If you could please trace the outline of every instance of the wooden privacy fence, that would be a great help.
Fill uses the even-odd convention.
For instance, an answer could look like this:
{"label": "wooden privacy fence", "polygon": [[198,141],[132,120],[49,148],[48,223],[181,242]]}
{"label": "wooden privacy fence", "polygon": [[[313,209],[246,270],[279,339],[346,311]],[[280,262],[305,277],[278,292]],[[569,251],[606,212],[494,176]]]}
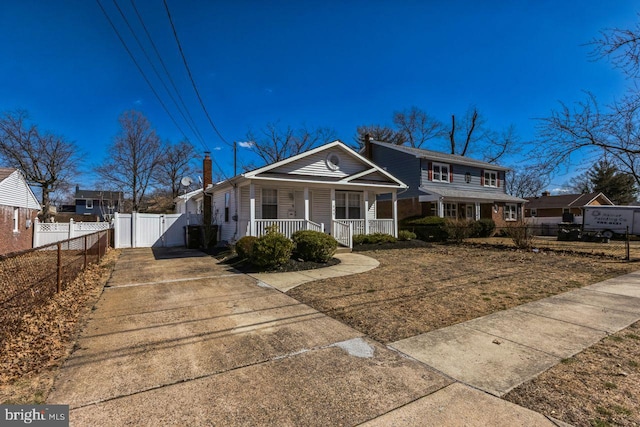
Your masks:
{"label": "wooden privacy fence", "polygon": [[6,255],[0,256],[0,342],[20,329],[23,317],[27,314],[32,313],[39,307],[45,305],[50,298],[63,290],[90,264],[99,262],[106,252],[109,244],[109,229],[31,249]]}

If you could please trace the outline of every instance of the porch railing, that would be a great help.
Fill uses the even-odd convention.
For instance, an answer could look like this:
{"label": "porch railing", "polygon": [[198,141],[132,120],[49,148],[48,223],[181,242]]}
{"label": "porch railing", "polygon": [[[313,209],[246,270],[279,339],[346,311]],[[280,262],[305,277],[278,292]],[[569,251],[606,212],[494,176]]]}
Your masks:
{"label": "porch railing", "polygon": [[394,226],[393,219],[368,219],[368,232],[365,232],[365,219],[340,219],[339,222],[352,225],[353,235],[365,234],[382,233],[387,234],[394,235]]}
{"label": "porch railing", "polygon": [[353,247],[352,241],[353,231],[353,221],[334,220],[332,223],[333,237],[341,244],[349,248]]}
{"label": "porch railing", "polygon": [[369,220],[369,234],[378,233],[388,234],[395,237],[395,229],[393,219],[377,219],[373,220]]}
{"label": "porch railing", "polygon": [[[266,234],[266,228],[275,225],[278,227],[278,231],[289,238],[297,231],[304,230],[311,230],[324,232],[324,225],[302,219],[255,219],[256,231],[256,236],[261,236]],[[250,223],[247,227],[249,232]]]}

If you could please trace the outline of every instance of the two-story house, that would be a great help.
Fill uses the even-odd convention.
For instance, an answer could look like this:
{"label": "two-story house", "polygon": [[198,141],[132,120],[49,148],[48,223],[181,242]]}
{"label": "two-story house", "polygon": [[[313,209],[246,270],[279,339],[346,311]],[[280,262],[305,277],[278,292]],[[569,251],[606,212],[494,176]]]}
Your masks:
{"label": "two-story house", "polygon": [[[506,194],[505,175],[509,168],[472,159],[467,157],[369,140],[362,151],[365,156],[408,185],[408,190],[398,193],[398,219],[416,216],[436,216],[449,218],[470,219],[491,218],[500,226],[523,218],[523,205],[526,200]],[[390,215],[391,201],[381,199],[378,203],[379,215]]]}
{"label": "two-story house", "polygon": [[109,221],[113,218],[113,214],[117,212],[121,212],[120,207],[123,200],[123,193],[119,191],[85,190],[83,190],[76,186],[75,197],[75,215],[89,215],[98,217],[100,221]]}

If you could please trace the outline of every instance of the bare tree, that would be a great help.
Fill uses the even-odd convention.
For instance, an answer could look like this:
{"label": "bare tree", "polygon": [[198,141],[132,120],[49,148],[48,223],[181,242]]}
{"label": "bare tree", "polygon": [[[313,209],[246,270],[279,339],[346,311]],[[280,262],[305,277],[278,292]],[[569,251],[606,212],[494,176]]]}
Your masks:
{"label": "bare tree", "polygon": [[549,176],[542,170],[536,166],[529,165],[519,169],[513,169],[507,172],[506,181],[506,190],[508,194],[522,198],[531,197],[541,193],[546,188],[549,183]]}
{"label": "bare tree", "polygon": [[165,189],[173,200],[178,196],[181,186],[180,180],[184,177],[193,174],[195,170],[192,164],[197,155],[194,147],[189,141],[182,141],[174,145],[168,141],[164,141],[162,149],[162,155],[159,161],[154,177],[156,182]]}
{"label": "bare tree", "polygon": [[411,147],[416,148],[421,148],[424,143],[430,140],[441,136],[443,131],[443,124],[423,111],[413,105],[410,109],[394,113],[393,122],[397,129],[398,137],[402,142],[407,144]]}
{"label": "bare tree", "polygon": [[358,146],[355,148],[359,149],[363,147],[365,142],[365,135],[369,134],[371,138],[376,141],[385,142],[396,145],[402,145],[404,142],[404,138],[401,133],[387,126],[375,125],[364,125],[362,126],[358,126],[356,133],[355,140]]}
{"label": "bare tree", "polygon": [[5,112],[0,119],[0,158],[10,166],[20,169],[24,174],[27,181],[40,187],[42,192],[42,220],[50,218],[50,207],[53,195],[56,190],[62,190],[69,185],[69,181],[76,173],[79,160],[79,154],[75,143],[67,140],[63,137],[46,132],[40,132],[36,125],[29,123],[27,111]]}
{"label": "bare tree", "polygon": [[251,149],[260,157],[265,164],[273,163],[298,154],[317,146],[335,139],[335,131],[329,128],[321,127],[310,129],[304,126],[298,129],[294,129],[289,126],[282,128],[276,123],[270,122],[257,134],[250,130],[248,131],[246,136],[251,145]]}
{"label": "bare tree", "polygon": [[640,23],[636,23],[634,27],[629,29],[619,28],[606,29],[600,32],[600,37],[592,40],[590,43],[593,47],[591,54],[594,59],[609,59],[615,67],[620,69],[630,77],[638,77],[640,72]]}
{"label": "bare tree", "polygon": [[[471,106],[461,119],[456,119],[455,115],[451,115],[451,127],[449,128],[448,135],[450,146],[450,153],[464,156],[468,155],[478,142],[487,138],[487,132],[484,127],[485,123],[485,119],[480,114],[476,106]],[[461,142],[462,146],[457,144]]]}
{"label": "bare tree", "polygon": [[147,190],[153,182],[154,175],[162,157],[161,145],[160,140],[146,117],[140,112],[132,110],[123,113],[119,118],[121,129],[119,134],[114,138],[114,142],[109,148],[109,157],[97,170],[100,176],[122,190],[129,193],[133,211],[138,211]]}

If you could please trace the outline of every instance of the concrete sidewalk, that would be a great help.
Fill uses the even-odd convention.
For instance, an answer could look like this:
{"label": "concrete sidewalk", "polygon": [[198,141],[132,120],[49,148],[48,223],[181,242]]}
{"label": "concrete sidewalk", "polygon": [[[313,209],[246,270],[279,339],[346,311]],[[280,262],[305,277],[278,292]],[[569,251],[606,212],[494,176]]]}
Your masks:
{"label": "concrete sidewalk", "polygon": [[70,421],[73,426],[168,425],[276,425],[280,426],[347,425],[513,425],[550,426],[555,424],[542,415],[504,401],[454,381],[422,363],[368,339],[358,332],[245,275],[234,273],[198,251],[134,249],[124,251],[105,290],[77,344],[76,349],[61,369],[47,403],[70,404]]}
{"label": "concrete sidewalk", "polygon": [[390,346],[420,361],[457,380],[500,397],[517,386],[535,377],[564,359],[572,356],[597,342],[606,336],[625,328],[640,319],[640,271],[527,304],[462,323],[392,343]]}

